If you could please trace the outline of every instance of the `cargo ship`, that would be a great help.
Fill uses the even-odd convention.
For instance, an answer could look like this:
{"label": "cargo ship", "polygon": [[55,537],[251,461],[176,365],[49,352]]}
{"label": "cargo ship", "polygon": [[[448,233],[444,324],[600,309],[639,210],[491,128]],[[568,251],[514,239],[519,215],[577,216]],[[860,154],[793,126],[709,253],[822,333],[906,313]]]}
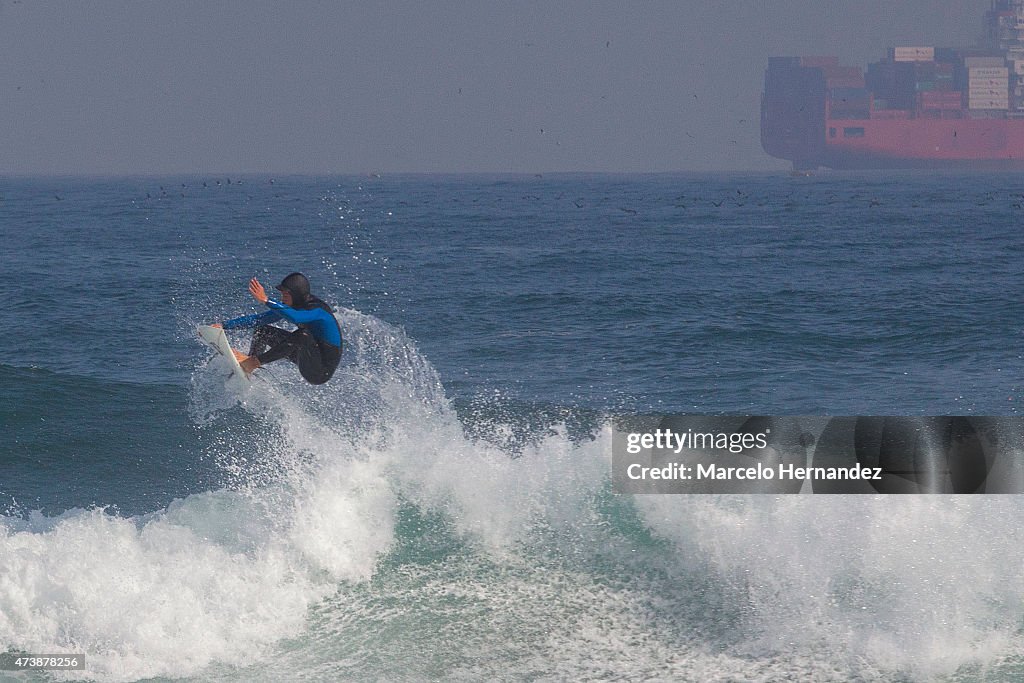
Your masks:
{"label": "cargo ship", "polygon": [[980,46],[969,48],[946,48],[930,46],[901,46],[890,48],[886,57],[865,69],[840,65],[838,57],[778,57],[769,59],[761,105],[761,136],[763,149],[772,156],[791,161],[796,172],[825,167],[837,169],[922,168],[1024,169],[1024,0],[993,0],[984,18],[985,36]]}

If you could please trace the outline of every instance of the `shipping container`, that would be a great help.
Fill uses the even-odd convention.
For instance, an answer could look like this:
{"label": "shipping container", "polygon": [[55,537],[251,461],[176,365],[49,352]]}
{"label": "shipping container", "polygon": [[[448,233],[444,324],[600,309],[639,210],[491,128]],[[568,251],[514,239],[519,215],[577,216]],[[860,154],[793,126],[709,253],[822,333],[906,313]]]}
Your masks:
{"label": "shipping container", "polygon": [[872,111],[870,118],[876,120],[905,120],[911,118],[911,112],[907,110],[891,109],[885,110],[887,109],[880,110],[876,109]]}
{"label": "shipping container", "polygon": [[994,68],[991,67],[987,68],[968,68],[968,75],[970,79],[981,78],[1007,78],[1009,73],[1008,68],[1004,67]]}
{"label": "shipping container", "polygon": [[964,66],[968,68],[987,68],[994,67],[996,68],[1005,66],[1005,57],[966,57],[964,60]]}
{"label": "shipping container", "polygon": [[975,100],[973,99],[968,102],[968,110],[1006,110],[1010,109],[1010,102],[1005,99],[981,99]]}
{"label": "shipping container", "polygon": [[968,92],[968,96],[972,98],[1008,97],[1008,90],[1004,89],[988,88],[971,88]]}
{"label": "shipping container", "polygon": [[1000,76],[995,78],[980,78],[982,77],[968,79],[968,83],[972,85],[986,83],[984,84],[1000,85],[1011,82],[1009,76]]}
{"label": "shipping container", "polygon": [[962,104],[962,94],[959,92],[942,93],[936,92],[923,92],[920,98],[920,109],[951,109],[960,108]]}
{"label": "shipping container", "polygon": [[868,90],[864,88],[848,88],[842,87],[833,89],[828,93],[833,100],[839,99],[850,100],[866,100],[871,96]]}
{"label": "shipping container", "polygon": [[961,97],[961,91],[931,91],[922,93],[921,94],[921,99],[928,101],[958,101]]}
{"label": "shipping container", "polygon": [[768,62],[768,72],[773,73],[787,69],[794,69],[801,66],[801,59],[798,57],[769,57]]}
{"label": "shipping container", "polygon": [[799,58],[799,65],[803,67],[837,67],[839,63],[838,57],[830,56],[805,56]]}
{"label": "shipping container", "polygon": [[895,47],[890,50],[890,56],[894,61],[901,62],[927,62],[934,61],[935,53],[934,47]]}
{"label": "shipping container", "polygon": [[967,90],[968,93],[986,93],[984,94],[999,93],[1005,94],[1010,90],[1005,83],[1000,85],[987,85],[972,83]]}
{"label": "shipping container", "polygon": [[869,65],[865,77],[865,85],[878,98],[886,100],[892,109],[909,109],[913,107],[917,96],[916,85],[917,77],[914,63],[878,62]]}
{"label": "shipping container", "polygon": [[830,78],[826,79],[826,88],[830,89],[843,88],[865,88],[865,80],[862,76],[855,78]]}
{"label": "shipping container", "polygon": [[845,79],[852,78],[863,78],[863,71],[858,67],[827,66],[828,67],[821,67],[824,75],[826,79],[837,78],[841,78]]}

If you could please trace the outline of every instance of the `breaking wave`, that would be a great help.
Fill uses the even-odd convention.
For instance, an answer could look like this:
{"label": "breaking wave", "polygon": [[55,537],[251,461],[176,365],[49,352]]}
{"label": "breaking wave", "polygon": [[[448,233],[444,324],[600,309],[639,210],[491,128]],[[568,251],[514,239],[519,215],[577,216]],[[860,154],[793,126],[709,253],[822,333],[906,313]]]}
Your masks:
{"label": "breaking wave", "polygon": [[182,498],[157,513],[125,518],[102,508],[0,518],[0,648],[28,652],[84,652],[90,678],[106,681],[196,677],[206,680],[307,680],[560,679],[774,680],[788,676],[821,680],[962,678],[1015,669],[1024,653],[1021,637],[1024,551],[1021,506],[1015,497],[876,496],[616,496],[609,487],[610,428],[601,424],[583,436],[555,423],[535,429],[514,448],[503,446],[502,430],[518,430],[517,424],[473,423],[446,399],[440,377],[401,330],[357,311],[338,313],[349,345],[337,377],[324,387],[309,387],[284,368],[269,367],[251,388],[228,387],[215,364],[195,368],[190,387],[194,425],[218,433],[212,453],[226,479],[224,488]]}

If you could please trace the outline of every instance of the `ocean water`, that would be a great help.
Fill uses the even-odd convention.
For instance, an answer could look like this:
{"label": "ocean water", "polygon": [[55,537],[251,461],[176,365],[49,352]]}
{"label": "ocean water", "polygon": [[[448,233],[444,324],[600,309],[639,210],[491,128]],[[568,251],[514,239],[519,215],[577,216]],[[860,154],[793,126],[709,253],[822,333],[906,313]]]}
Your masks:
{"label": "ocean water", "polygon": [[[1024,182],[1016,175],[824,174],[808,177],[772,175],[57,178],[0,180],[0,295],[5,303],[0,412],[0,651],[86,653],[86,673],[20,675],[16,680],[179,681],[669,680],[676,681],[1012,681],[1024,678],[1024,506],[1016,496],[619,496],[610,491],[610,417],[646,413],[802,415],[1017,415],[1021,400]],[[336,377],[324,387],[307,387],[287,363],[268,366],[248,391],[233,385],[195,338],[193,326],[256,311],[245,284],[254,274],[270,286],[294,269],[308,273],[318,294],[336,305],[348,346]]]}

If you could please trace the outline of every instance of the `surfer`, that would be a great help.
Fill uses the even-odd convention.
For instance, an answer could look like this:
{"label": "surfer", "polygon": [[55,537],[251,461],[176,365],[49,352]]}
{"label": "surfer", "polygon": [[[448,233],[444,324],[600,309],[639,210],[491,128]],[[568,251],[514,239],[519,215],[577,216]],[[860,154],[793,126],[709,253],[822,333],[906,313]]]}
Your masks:
{"label": "surfer", "polygon": [[[281,303],[270,299],[261,284],[254,276],[247,287],[254,298],[268,307],[269,311],[228,320],[219,325],[225,330],[256,327],[248,355],[235,352],[242,369],[248,374],[265,364],[287,358],[297,365],[302,377],[312,384],[323,384],[331,378],[339,362],[342,350],[341,330],[330,306],[311,293],[309,280],[301,273],[295,272],[288,275],[276,288],[281,294]],[[290,331],[271,324],[281,320],[286,320],[296,325],[298,329]]]}

